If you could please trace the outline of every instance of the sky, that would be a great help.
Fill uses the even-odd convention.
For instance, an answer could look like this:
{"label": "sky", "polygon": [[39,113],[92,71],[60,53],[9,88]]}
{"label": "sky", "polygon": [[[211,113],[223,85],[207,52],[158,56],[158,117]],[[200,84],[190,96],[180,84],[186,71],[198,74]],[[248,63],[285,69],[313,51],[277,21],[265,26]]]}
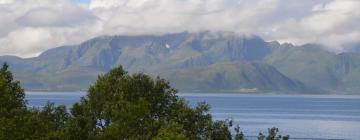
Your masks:
{"label": "sky", "polygon": [[229,31],[241,34],[252,34],[257,35],[268,41],[276,40],[282,43],[288,42],[297,45],[308,43],[315,43],[323,45],[335,52],[342,52],[349,46],[360,44],[360,0],[0,0],[0,55],[13,55],[25,58],[34,57],[48,49],[65,45],[73,45],[94,37],[105,35],[128,35],[151,34],[157,35],[161,34],[183,32],[183,31],[194,32],[205,30],[216,31]]}

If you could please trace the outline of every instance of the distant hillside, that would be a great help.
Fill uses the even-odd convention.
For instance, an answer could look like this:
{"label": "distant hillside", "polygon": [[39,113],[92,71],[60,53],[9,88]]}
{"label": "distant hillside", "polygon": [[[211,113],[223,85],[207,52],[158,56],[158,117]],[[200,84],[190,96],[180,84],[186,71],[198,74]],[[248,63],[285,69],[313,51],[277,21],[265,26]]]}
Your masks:
{"label": "distant hillside", "polygon": [[285,92],[305,92],[305,86],[300,82],[289,78],[279,72],[273,67],[270,65],[261,63],[253,62],[235,62],[233,63],[218,63],[206,66],[203,66],[185,69],[180,69],[172,70],[160,74],[161,76],[173,81],[173,85],[182,91],[205,92],[272,92],[276,91]]}
{"label": "distant hillside", "polygon": [[308,44],[300,47],[291,46],[287,47],[280,47],[274,50],[265,60],[268,64],[274,65],[280,72],[294,79],[296,79],[304,83],[309,86],[321,88],[325,90],[329,93],[340,93],[342,94],[347,93],[360,94],[360,53],[350,53],[352,52],[336,54],[323,50],[320,46],[312,45]]}
{"label": "distant hillside", "polygon": [[118,65],[122,65],[130,72],[144,72],[154,76],[159,75],[168,79],[177,88],[182,92],[275,92],[298,93],[357,93],[360,82],[360,56],[356,53],[349,53],[335,54],[324,50],[319,46],[310,44],[302,46],[294,46],[290,44],[280,44],[276,42],[267,42],[256,36],[239,35],[229,32],[206,32],[188,33],[187,32],[157,36],[153,35],[125,36],[106,36],[94,38],[75,46],[63,46],[46,51],[36,58],[23,59],[12,56],[0,56],[0,62],[8,62],[14,72],[17,79],[21,81],[26,90],[84,90],[101,74]]}

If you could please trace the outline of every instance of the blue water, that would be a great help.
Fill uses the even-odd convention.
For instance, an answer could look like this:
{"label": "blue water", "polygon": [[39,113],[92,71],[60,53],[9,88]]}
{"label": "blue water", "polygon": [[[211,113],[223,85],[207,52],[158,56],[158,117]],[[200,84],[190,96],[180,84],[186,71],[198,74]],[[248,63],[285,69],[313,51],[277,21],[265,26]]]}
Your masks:
{"label": "blue water", "polygon": [[[198,102],[204,101],[211,105],[211,113],[215,119],[225,119],[229,118],[235,121],[236,124],[239,124],[243,132],[248,136],[255,136],[260,132],[267,132],[267,129],[274,126],[280,128],[281,134],[288,134],[293,138],[331,139],[360,139],[360,96],[310,95],[255,95],[221,94],[197,94],[183,93],[179,95],[188,101],[190,105],[194,105]],[[79,101],[80,97],[86,94],[83,92],[27,92],[26,97],[29,106],[35,106],[42,107],[48,101],[54,102],[59,105],[64,104],[70,106],[75,102]]]}

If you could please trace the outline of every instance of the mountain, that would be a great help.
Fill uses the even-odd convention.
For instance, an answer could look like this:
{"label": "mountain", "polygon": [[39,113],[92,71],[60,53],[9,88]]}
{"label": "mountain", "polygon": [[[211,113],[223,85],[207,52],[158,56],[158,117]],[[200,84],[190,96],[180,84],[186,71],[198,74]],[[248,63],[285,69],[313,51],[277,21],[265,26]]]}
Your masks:
{"label": "mountain", "polygon": [[358,87],[360,78],[358,75],[360,74],[360,57],[359,53],[351,52],[346,52],[337,54],[324,50],[321,46],[313,44],[308,44],[296,47],[291,45],[289,46],[280,46],[271,53],[265,60],[265,62],[275,67],[282,73],[292,78],[300,81],[308,86],[320,88],[325,89],[327,93],[336,93],[340,94],[349,93],[355,94],[359,93],[360,88]]}
{"label": "mountain", "polygon": [[218,63],[206,66],[197,67],[186,69],[181,69],[171,70],[167,72],[161,73],[160,76],[164,77],[169,80],[174,82],[172,84],[176,87],[181,91],[204,92],[214,92],[212,91],[221,92],[272,92],[276,91],[287,92],[292,92],[296,91],[301,92],[305,91],[304,85],[300,82],[293,80],[278,72],[275,68],[270,65],[261,63],[253,62],[235,62],[233,63]]}
{"label": "mountain", "polygon": [[89,85],[94,82],[98,75],[106,72],[113,67],[123,65],[130,73],[139,72],[144,72],[154,76],[158,75],[170,80],[173,86],[183,92],[275,92],[298,93],[355,93],[359,90],[356,85],[360,82],[359,57],[358,53],[348,53],[336,54],[325,50],[319,45],[311,44],[296,46],[289,44],[281,44],[277,42],[267,42],[259,37],[252,35],[240,35],[230,32],[216,32],[205,31],[194,33],[184,32],[180,33],[160,35],[114,36],[105,36],[94,38],[77,45],[54,48],[44,52],[38,57],[24,59],[12,56],[0,56],[0,62],[7,62],[17,78],[27,90],[86,90]]}

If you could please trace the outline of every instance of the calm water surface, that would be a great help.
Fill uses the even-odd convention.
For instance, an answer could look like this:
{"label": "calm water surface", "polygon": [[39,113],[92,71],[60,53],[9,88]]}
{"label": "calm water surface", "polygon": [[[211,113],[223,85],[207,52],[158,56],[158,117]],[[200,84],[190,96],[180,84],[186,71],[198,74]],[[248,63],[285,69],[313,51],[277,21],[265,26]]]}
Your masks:
{"label": "calm water surface", "polygon": [[[264,95],[214,94],[197,94],[183,93],[179,96],[186,98],[190,105],[196,105],[196,103],[204,101],[211,105],[211,113],[215,119],[225,119],[230,118],[240,125],[245,134],[249,136],[255,136],[260,132],[267,132],[267,129],[274,126],[280,128],[281,134],[289,134],[291,138],[310,139],[351,139],[356,140],[360,139],[360,96],[324,95]],[[64,104],[70,106],[75,102],[79,101],[80,97],[86,94],[83,92],[27,92],[26,97],[29,106],[35,106],[42,107],[48,101],[54,102],[59,105]]]}

